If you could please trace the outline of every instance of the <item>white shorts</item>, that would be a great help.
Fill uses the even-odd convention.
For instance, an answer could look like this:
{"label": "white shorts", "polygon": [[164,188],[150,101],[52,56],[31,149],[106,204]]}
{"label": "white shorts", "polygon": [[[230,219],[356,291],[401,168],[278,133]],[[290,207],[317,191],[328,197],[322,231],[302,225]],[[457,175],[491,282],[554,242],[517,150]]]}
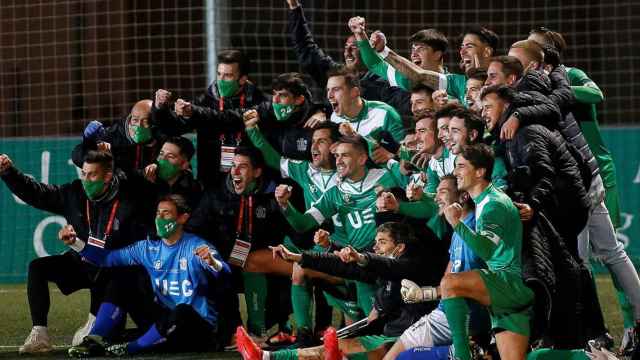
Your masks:
{"label": "white shorts", "polygon": [[428,347],[452,344],[452,338],[449,326],[445,313],[437,308],[430,313],[424,316],[410,327],[400,336],[399,340],[406,349],[418,347]]}

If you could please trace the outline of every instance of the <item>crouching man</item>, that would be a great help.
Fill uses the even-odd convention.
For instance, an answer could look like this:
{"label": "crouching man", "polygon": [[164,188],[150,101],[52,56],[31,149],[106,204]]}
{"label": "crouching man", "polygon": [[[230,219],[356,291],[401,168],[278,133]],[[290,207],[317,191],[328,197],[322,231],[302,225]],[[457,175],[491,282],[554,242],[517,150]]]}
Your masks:
{"label": "crouching man", "polygon": [[[61,239],[88,260],[106,267],[140,265],[145,268],[149,276],[147,281],[129,279],[120,283],[115,283],[108,289],[104,301],[99,308],[95,324],[82,343],[69,349],[69,355],[73,357],[84,357],[105,355],[122,356],[138,353],[150,349],[168,351],[194,350],[201,351],[211,347],[217,325],[218,313],[214,299],[207,295],[212,292],[211,285],[217,281],[222,282],[230,272],[229,266],[222,261],[217,251],[206,241],[182,229],[188,219],[191,211],[185,199],[179,195],[169,195],[159,200],[155,222],[157,233],[160,239],[142,240],[122,249],[113,251],[96,251],[94,247],[85,247],[84,241],[76,237],[73,227],[68,226],[60,232]],[[111,344],[126,317],[128,313],[141,330],[146,331],[142,336],[131,342]]]}

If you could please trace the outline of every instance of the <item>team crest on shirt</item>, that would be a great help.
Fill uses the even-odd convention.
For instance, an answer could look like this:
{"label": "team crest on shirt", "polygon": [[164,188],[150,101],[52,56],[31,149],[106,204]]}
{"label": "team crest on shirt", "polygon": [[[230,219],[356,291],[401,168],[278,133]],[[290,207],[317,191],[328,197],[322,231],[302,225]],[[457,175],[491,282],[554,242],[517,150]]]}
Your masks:
{"label": "team crest on shirt", "polygon": [[305,138],[298,138],[296,142],[297,144],[297,150],[301,152],[306,150],[308,145],[308,140]]}
{"label": "team crest on shirt", "polygon": [[351,195],[347,193],[342,193],[342,197],[344,202],[348,204],[349,203],[351,202]]}
{"label": "team crest on shirt", "polygon": [[179,266],[180,270],[185,271],[187,270],[187,259],[183,257],[184,258],[180,258],[179,262]]}
{"label": "team crest on shirt", "polygon": [[258,206],[256,209],[256,217],[260,219],[265,219],[266,217],[266,208],[262,206]]}
{"label": "team crest on shirt", "polygon": [[160,260],[156,260],[154,264],[154,268],[157,270],[159,270],[161,268],[161,264],[162,265]]}
{"label": "team crest on shirt", "polygon": [[316,193],[317,191],[317,187],[313,184],[309,184],[309,191],[312,193]]}

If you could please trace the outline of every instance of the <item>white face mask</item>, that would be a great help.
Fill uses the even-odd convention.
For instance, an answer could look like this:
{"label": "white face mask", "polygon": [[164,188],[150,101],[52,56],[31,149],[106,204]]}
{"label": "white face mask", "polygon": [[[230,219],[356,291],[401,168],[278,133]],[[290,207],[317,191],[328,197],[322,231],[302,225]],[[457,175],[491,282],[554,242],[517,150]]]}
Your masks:
{"label": "white face mask", "polygon": [[394,259],[398,256],[399,256],[400,252],[401,252],[399,246],[397,246],[387,255],[386,256],[387,258]]}

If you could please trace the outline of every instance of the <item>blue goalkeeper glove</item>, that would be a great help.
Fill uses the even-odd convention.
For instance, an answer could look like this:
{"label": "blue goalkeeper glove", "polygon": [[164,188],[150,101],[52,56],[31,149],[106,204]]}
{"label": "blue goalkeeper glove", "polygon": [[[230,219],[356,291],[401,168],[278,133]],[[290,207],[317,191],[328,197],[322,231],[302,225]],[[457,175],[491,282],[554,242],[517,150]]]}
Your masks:
{"label": "blue goalkeeper glove", "polygon": [[86,126],[84,130],[83,137],[88,140],[92,140],[94,141],[99,137],[100,137],[105,134],[105,129],[103,125],[99,121],[95,120],[93,120]]}

